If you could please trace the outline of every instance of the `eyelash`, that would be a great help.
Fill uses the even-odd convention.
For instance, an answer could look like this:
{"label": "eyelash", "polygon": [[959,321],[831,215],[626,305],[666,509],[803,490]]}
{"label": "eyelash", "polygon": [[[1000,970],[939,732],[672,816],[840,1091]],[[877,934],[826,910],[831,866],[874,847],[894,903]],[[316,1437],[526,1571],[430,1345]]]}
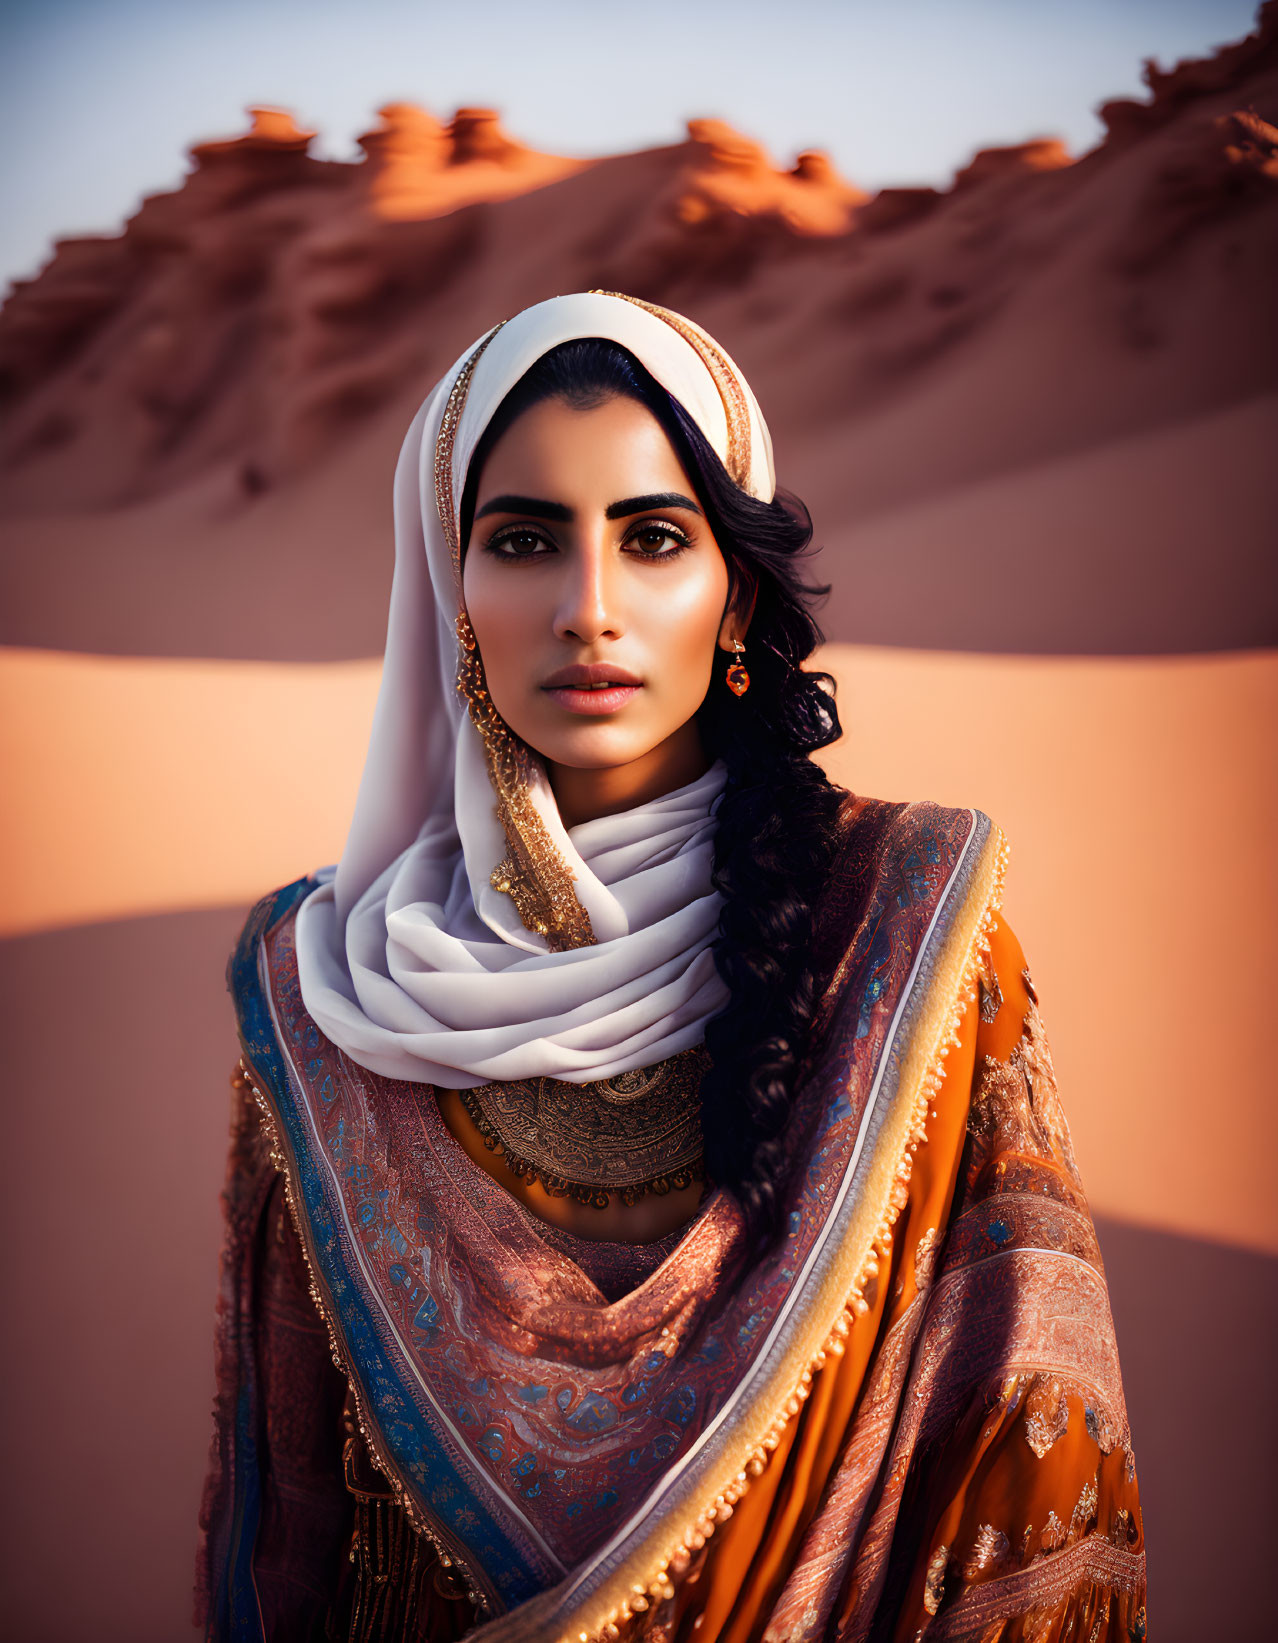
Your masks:
{"label": "eyelash", "polygon": [[[676,545],[662,553],[639,553],[637,557],[650,561],[664,561],[674,559],[690,548],[692,544],[685,532],[669,521],[660,519],[646,520],[634,528],[623,540],[623,548],[643,535],[658,531]],[[486,550],[507,561],[536,560],[547,556],[539,552],[518,554],[501,551],[502,544],[518,537],[531,537],[552,547],[554,543],[534,527],[527,525],[505,527],[495,533],[486,544]]]}
{"label": "eyelash", "polygon": [[684,531],[669,521],[661,519],[646,520],[634,529],[623,541],[623,545],[636,539],[641,535],[653,532],[659,532],[674,542],[676,546],[665,552],[654,554],[640,554],[641,558],[667,560],[677,557],[692,546],[691,541]]}

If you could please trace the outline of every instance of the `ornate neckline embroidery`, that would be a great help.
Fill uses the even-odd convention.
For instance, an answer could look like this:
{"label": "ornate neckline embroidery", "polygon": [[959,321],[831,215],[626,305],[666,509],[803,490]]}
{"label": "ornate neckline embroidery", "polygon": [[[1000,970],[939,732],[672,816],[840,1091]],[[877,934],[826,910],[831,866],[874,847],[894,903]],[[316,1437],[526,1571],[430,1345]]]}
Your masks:
{"label": "ornate neckline embroidery", "polygon": [[650,1067],[582,1086],[547,1077],[487,1085],[458,1092],[487,1149],[501,1152],[512,1172],[521,1179],[539,1181],[549,1194],[605,1208],[612,1193],[628,1206],[648,1194],[664,1194],[705,1178],[699,1102],[701,1082],[709,1061],[703,1048],[697,1046]]}

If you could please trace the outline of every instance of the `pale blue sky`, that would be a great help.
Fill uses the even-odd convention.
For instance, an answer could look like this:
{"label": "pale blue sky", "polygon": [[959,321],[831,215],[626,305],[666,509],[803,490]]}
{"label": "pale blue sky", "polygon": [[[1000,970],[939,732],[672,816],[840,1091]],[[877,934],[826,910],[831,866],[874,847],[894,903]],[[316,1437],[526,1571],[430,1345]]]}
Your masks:
{"label": "pale blue sky", "polygon": [[0,281],[33,273],[57,234],[116,230],[143,194],[176,185],[191,141],[243,130],[243,107],[257,101],[288,106],[322,135],[315,152],[347,158],[381,102],[408,98],[444,114],[463,103],[498,106],[513,134],[530,144],[565,153],[594,156],[676,141],[688,116],[720,115],[769,145],[780,162],[809,145],[829,149],[844,172],[863,185],[944,181],[977,147],[1057,134],[1082,150],[1100,133],[1092,109],[1106,97],[1138,93],[1144,55],[1168,63],[1247,33],[1256,13],[1252,0],[631,0],[58,0],[0,0]]}

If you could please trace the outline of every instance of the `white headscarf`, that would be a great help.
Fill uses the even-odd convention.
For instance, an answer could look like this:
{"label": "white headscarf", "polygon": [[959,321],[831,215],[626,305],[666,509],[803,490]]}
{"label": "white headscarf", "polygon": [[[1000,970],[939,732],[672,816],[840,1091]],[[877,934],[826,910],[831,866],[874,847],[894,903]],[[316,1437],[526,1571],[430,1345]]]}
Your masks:
{"label": "white headscarf", "polygon": [[396,557],[383,676],[355,814],[340,863],[299,909],[296,940],[302,1000],[323,1031],[359,1064],[384,1075],[456,1088],[543,1075],[584,1083],[652,1064],[702,1041],[706,1022],[727,1000],[710,951],[721,902],[711,885],[715,801],[723,788],[723,767],[651,802],[565,830],[544,770],[534,760],[525,793],[593,931],[594,943],[558,952],[522,922],[513,900],[492,885],[489,875],[510,853],[481,739],[457,686],[460,578],[455,556],[456,510],[475,445],[506,394],[544,353],[573,338],[608,338],[630,351],[690,414],[738,482],[763,500],[774,495],[771,443],[758,406],[732,361],[690,321],[626,298],[595,293],[555,298],[525,310],[467,351],[427,398],[404,439],[395,479]]}

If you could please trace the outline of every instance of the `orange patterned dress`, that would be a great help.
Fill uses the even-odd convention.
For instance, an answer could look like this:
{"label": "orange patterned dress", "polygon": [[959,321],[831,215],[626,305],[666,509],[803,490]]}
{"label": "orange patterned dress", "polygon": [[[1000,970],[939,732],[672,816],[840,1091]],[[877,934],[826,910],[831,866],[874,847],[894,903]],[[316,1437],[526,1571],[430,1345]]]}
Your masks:
{"label": "orange patterned dress", "polygon": [[747,1260],[741,1212],[716,1188],[688,1226],[624,1270],[543,1229],[456,1144],[426,1089],[372,1076],[332,1048],[302,1010],[290,944],[294,890],[269,899],[252,918],[231,970],[246,1051],[227,1203],[217,1425],[203,1519],[201,1607],[210,1638],[404,1640],[656,1639],[722,1643],[969,1639],[981,1643],[1126,1643],[1146,1637],[1143,1538],[1132,1447],[1102,1266],[1025,957],[998,910],[1005,849],[996,828],[977,812],[849,800],[817,945],[827,984],[794,1117],[792,1185],[783,1237],[759,1263]]}

